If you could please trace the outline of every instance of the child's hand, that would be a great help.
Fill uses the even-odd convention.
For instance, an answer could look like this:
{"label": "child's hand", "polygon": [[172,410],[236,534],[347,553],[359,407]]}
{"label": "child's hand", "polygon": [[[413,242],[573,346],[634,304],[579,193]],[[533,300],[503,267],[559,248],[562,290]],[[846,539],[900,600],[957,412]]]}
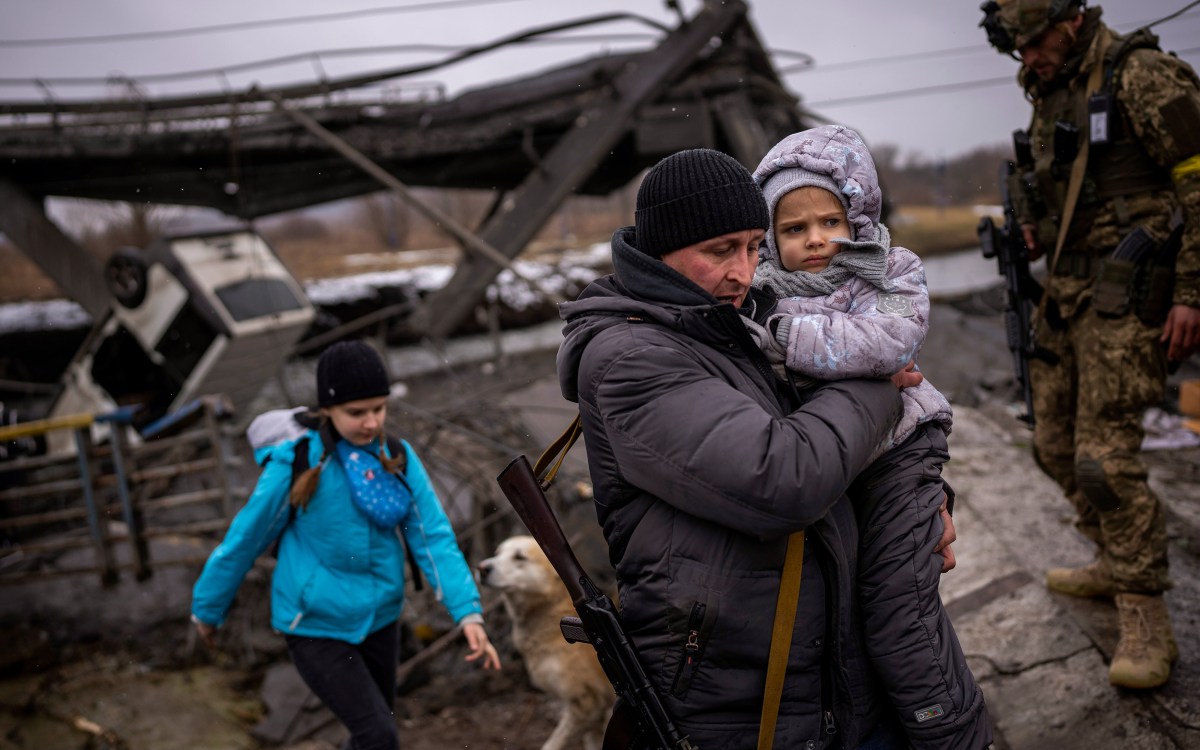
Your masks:
{"label": "child's hand", "polygon": [[200,620],[194,615],[192,615],[192,621],[201,639],[209,649],[216,649],[216,641],[215,636],[217,628]]}
{"label": "child's hand", "polygon": [[917,386],[924,380],[923,375],[919,372],[915,370],[915,360],[912,360],[900,371],[891,376],[892,382],[900,389]]}
{"label": "child's hand", "polygon": [[469,646],[469,652],[465,659],[472,662],[483,657],[482,668],[501,670],[501,664],[496,649],[490,642],[483,625],[473,622],[463,625],[463,631]]}
{"label": "child's hand", "polygon": [[786,362],[787,349],[785,345],[778,342],[776,338],[772,333],[770,325],[765,327],[748,318],[743,318],[743,322],[748,332],[755,343],[764,353],[771,364],[782,364]]}

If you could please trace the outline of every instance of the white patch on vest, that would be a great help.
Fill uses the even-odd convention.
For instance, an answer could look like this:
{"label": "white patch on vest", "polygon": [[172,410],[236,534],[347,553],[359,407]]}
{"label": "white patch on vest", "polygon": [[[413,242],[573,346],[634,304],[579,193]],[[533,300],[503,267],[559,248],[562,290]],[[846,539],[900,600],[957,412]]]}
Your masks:
{"label": "white patch on vest", "polygon": [[879,295],[876,307],[880,313],[896,315],[903,317],[911,317],[915,316],[915,311],[911,299],[905,296],[898,294],[883,294]]}
{"label": "white patch on vest", "polygon": [[1107,111],[1089,113],[1089,120],[1090,130],[1089,139],[1091,144],[1106,144],[1108,141],[1108,122]]}

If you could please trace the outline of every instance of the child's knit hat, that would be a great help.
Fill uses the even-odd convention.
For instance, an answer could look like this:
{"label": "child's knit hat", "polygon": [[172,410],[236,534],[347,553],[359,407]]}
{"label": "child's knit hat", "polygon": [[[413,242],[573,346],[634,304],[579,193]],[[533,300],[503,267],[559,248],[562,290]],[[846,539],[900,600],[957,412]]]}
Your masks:
{"label": "child's knit hat", "polygon": [[382,358],[373,347],[362,341],[354,340],[338,342],[327,348],[321,355],[317,364],[317,384],[318,406],[325,407],[363,399],[390,395],[390,383]]}
{"label": "child's knit hat", "polygon": [[639,251],[656,258],[668,253],[714,237],[749,229],[768,229],[770,221],[762,193],[747,169],[732,156],[710,149],[691,149],[678,152],[663,159],[646,174],[637,193],[635,217],[636,246]]}

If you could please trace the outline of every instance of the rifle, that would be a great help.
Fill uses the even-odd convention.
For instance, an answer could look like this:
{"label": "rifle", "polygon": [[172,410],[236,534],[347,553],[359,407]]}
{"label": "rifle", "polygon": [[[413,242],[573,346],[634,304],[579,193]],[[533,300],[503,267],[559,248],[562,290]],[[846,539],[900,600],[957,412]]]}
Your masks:
{"label": "rifle", "polygon": [[[987,259],[996,258],[1000,275],[1005,277],[1006,299],[1003,313],[1008,348],[1012,356],[1015,375],[1023,397],[1026,413],[1018,417],[1032,429],[1034,425],[1033,406],[1029,367],[1030,359],[1035,356],[1050,362],[1058,360],[1049,352],[1035,345],[1031,316],[1043,293],[1043,288],[1032,276],[1029,269],[1029,253],[1018,221],[1009,187],[1009,179],[1017,172],[1013,162],[1006,162],[1001,170],[999,183],[1004,211],[1004,225],[998,228],[991,217],[982,218],[977,227],[983,255]],[[1022,149],[1018,140],[1018,153]]]}
{"label": "rifle", "polygon": [[[1175,267],[1182,242],[1183,231],[1185,226],[1181,216],[1177,215],[1168,238],[1159,246],[1149,239],[1150,247],[1146,254],[1154,252],[1152,261],[1148,261],[1135,280],[1135,310],[1142,321],[1151,326],[1162,325],[1166,321],[1172,302],[1175,278]],[[1146,233],[1141,226],[1134,231]],[[1141,262],[1141,257],[1134,262]],[[1121,250],[1120,244],[1116,250]],[[1177,368],[1179,363],[1173,363]]]}
{"label": "rifle", "polygon": [[[523,454],[511,461],[496,479],[502,491],[549,559],[568,591],[579,617],[563,617],[560,627],[566,641],[590,643],[595,650],[604,671],[621,700],[605,733],[604,748],[638,748],[642,750],[698,750],[675,726],[641,666],[636,649],[626,634],[613,603],[588,576],[574,554],[552,510],[545,493],[550,480],[540,481]],[[538,460],[540,470],[544,460]]]}

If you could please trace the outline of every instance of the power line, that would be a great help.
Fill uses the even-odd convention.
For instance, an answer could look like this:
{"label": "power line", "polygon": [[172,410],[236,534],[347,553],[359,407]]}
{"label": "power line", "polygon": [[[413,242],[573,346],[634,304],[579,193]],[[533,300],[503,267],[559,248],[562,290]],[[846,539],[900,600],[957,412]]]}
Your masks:
{"label": "power line", "polygon": [[629,14],[612,14],[581,19],[577,22],[536,29],[482,46],[471,46],[428,44],[414,44],[345,48],[300,53],[213,68],[169,73],[132,75],[122,74],[99,77],[67,77],[27,79],[19,78],[0,78],[0,86],[94,86],[118,83],[135,84],[156,83],[210,77],[223,77],[228,74],[307,61],[312,61],[319,66],[321,58],[421,52],[441,52],[450,55],[442,61],[396,72],[396,77],[435,69],[508,44],[523,45],[640,41],[658,38],[651,34],[585,34],[562,35],[554,32],[568,31],[583,26],[614,21],[631,20],[646,24],[661,32],[668,30],[652,19]]}
{"label": "power line", "polygon": [[[53,86],[90,86],[105,85],[117,82],[155,83],[210,77],[307,61],[319,62],[322,58],[355,57],[388,54],[427,52],[456,54],[473,48],[468,46],[443,44],[402,44],[364,47],[340,48],[299,53],[212,68],[149,74],[117,74],[106,76],[38,77],[36,81]],[[639,42],[657,39],[657,35],[629,33],[628,34],[562,35],[514,40],[514,45],[543,45],[589,43]],[[0,78],[0,86],[30,86],[36,79],[24,78]]]}
{"label": "power line", "polygon": [[22,39],[0,39],[0,47],[33,47],[137,41],[209,34],[243,29],[302,24],[390,14],[523,1],[519,0],[434,0],[399,6],[387,6],[350,11],[238,22],[164,30],[69,37]]}
{"label": "power line", "polygon": [[[899,90],[895,89],[883,92],[804,103],[806,107],[823,107],[882,101],[916,95],[948,93],[1003,84],[1015,84],[1016,80],[1015,75],[944,84],[938,84]],[[1180,56],[1200,52],[1200,46],[1175,51]]]}
{"label": "power line", "polygon": [[[771,50],[772,54],[783,54],[807,58],[808,61],[782,68],[778,71],[782,76],[804,71],[825,72],[899,62],[912,61],[990,51],[990,48],[980,44],[966,46],[899,54],[822,64],[815,61],[808,54],[787,50]],[[1159,24],[1181,16],[1194,6],[1200,5],[1200,0],[1195,1],[1167,17],[1120,23],[1116,28],[1130,30]],[[1200,13],[1187,16],[1190,18],[1200,18]]]}
{"label": "power line", "polygon": [[[354,75],[333,81],[325,80],[315,83],[293,85],[275,89],[274,93],[285,98],[298,98],[373,85],[383,81],[441,69],[510,45],[588,26],[620,21],[635,21],[665,32],[670,29],[657,20],[629,13],[609,13],[533,28],[480,45],[461,49],[437,61]],[[128,105],[123,101],[78,101],[62,102],[54,101],[46,81],[34,78],[31,82],[37,84],[49,97],[49,102],[18,102],[1,105],[7,114],[23,114],[40,113],[50,110],[57,112],[86,111],[95,113],[121,111]],[[231,92],[227,90],[218,94],[202,94],[187,96],[144,99],[138,104],[142,108],[151,107],[162,110],[184,107],[195,107],[228,103]],[[261,97],[256,84],[243,94],[253,101],[260,101]],[[126,77],[105,80],[111,83],[137,84]],[[0,83],[7,83],[12,79],[0,79]]]}
{"label": "power line", "polygon": [[1167,16],[1152,22],[1147,25],[1148,28],[1178,17],[1184,14],[1187,10],[1200,4],[1200,0],[1194,0],[1193,2],[1179,10]]}
{"label": "power line", "polygon": [[948,93],[1003,84],[1015,84],[1015,76],[1000,77],[953,83],[932,85],[900,90],[890,90],[885,92],[809,102],[804,102],[805,107],[823,107],[881,101],[917,95]]}
{"label": "power line", "polygon": [[809,70],[824,72],[842,69],[870,66],[893,62],[927,59],[979,52],[980,45],[968,46],[901,54],[823,64],[813,62],[797,64],[780,69],[779,73],[783,75]]}

